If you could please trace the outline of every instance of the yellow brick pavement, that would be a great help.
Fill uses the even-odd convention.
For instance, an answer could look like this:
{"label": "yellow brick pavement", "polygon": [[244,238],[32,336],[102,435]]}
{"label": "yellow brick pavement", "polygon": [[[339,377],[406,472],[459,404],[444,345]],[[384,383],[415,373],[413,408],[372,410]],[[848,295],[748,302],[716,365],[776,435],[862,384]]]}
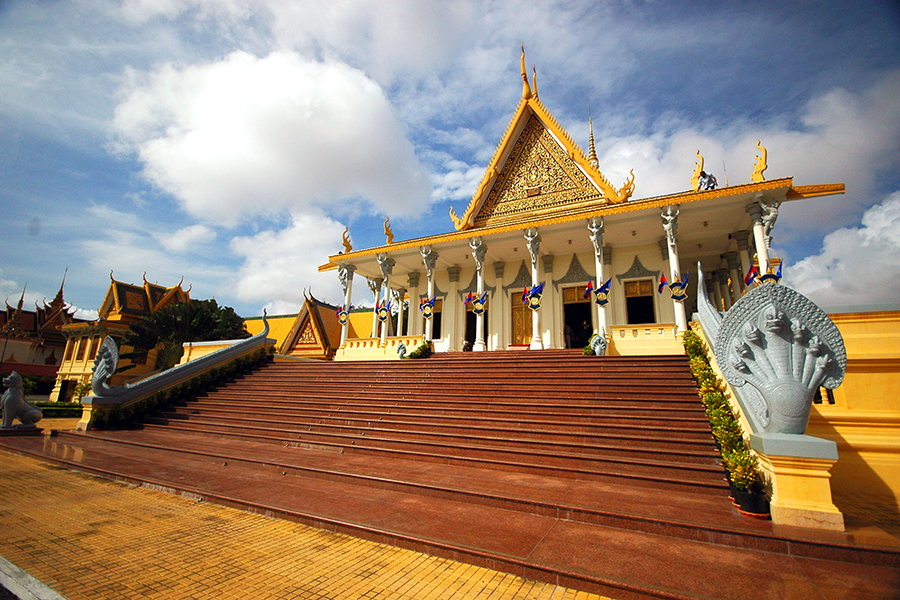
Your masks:
{"label": "yellow brick pavement", "polygon": [[138,487],[130,486],[0,451],[0,555],[71,600],[142,598],[163,599],[343,599],[439,600],[468,599],[601,600],[599,596],[352,537]]}

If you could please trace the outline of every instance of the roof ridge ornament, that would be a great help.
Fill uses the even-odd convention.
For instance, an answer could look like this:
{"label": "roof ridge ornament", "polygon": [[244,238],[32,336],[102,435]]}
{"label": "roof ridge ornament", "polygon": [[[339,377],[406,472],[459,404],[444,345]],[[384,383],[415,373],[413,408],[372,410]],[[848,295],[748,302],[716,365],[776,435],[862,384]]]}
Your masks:
{"label": "roof ridge ornament", "polygon": [[531,88],[529,86],[528,78],[525,63],[525,58],[524,43],[521,46],[521,75],[523,82],[523,93],[522,95],[523,99],[529,99],[533,96]]}
{"label": "roof ridge ornament", "polygon": [[761,154],[756,155],[757,161],[751,178],[751,182],[758,183],[765,181],[763,173],[767,168],[767,150],[760,145],[760,140],[758,140],[755,147],[760,150]]}
{"label": "roof ridge ornament", "polygon": [[592,123],[592,116],[589,115],[589,160],[592,167],[599,170],[599,162],[596,153],[595,148],[595,144],[593,128]]}
{"label": "roof ridge ornament", "polygon": [[696,152],[696,155],[699,160],[695,165],[694,171],[691,180],[690,179],[691,190],[698,191],[700,186],[700,178],[704,168],[704,159],[700,152],[699,148]]}
{"label": "roof ridge ornament", "polygon": [[351,241],[348,234],[350,228],[347,226],[342,234],[342,241],[344,248],[344,253],[348,253],[352,251],[352,246]]}
{"label": "roof ridge ornament", "polygon": [[384,232],[386,236],[386,241],[387,245],[393,244],[394,236],[391,228],[389,224],[389,217],[386,217],[384,224]]}
{"label": "roof ridge ornament", "polygon": [[533,64],[533,76],[532,80],[533,96],[535,100],[539,100],[538,90],[537,86],[536,77],[536,65]]}

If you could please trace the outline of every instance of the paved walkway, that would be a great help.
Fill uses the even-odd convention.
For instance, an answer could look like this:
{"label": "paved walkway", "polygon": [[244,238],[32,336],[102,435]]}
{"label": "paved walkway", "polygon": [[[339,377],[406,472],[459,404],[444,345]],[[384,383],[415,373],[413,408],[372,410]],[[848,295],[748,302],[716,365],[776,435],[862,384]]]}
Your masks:
{"label": "paved walkway", "polygon": [[70,600],[137,598],[206,599],[382,599],[403,600],[492,599],[600,600],[599,596],[389,546],[310,528],[302,525],[115,482],[0,451],[0,555]]}

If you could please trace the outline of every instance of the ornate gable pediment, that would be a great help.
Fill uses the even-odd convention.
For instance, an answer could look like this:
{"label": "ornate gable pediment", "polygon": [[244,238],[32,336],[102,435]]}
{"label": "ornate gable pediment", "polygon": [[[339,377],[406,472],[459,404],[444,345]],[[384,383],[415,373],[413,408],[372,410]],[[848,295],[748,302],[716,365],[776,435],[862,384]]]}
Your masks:
{"label": "ornate gable pediment", "polygon": [[604,197],[540,120],[532,113],[518,138],[505,164],[474,221],[475,226],[479,227],[523,216],[530,216],[558,208],[590,202],[600,202]]}
{"label": "ornate gable pediment", "polygon": [[616,189],[588,158],[537,98],[527,94],[521,101],[507,130],[487,168],[480,184],[467,208],[460,218],[451,207],[450,214],[456,231],[520,221],[602,205],[626,202],[634,192],[634,178],[633,171],[621,188]]}

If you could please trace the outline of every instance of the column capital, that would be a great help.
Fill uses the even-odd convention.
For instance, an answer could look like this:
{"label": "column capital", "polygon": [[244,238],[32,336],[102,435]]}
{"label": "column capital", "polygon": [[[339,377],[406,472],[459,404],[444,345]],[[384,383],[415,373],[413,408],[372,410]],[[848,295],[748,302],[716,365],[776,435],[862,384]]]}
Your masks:
{"label": "column capital", "polygon": [[593,217],[587,220],[587,227],[590,232],[590,238],[593,244],[596,257],[600,257],[603,247],[604,225],[602,217]]}
{"label": "column capital", "polygon": [[548,275],[552,275],[554,258],[554,255],[548,255],[543,255],[542,258],[543,263],[544,273]]}
{"label": "column capital", "polygon": [[408,285],[411,288],[418,288],[419,282],[420,273],[417,271],[412,271],[407,273]]}
{"label": "column capital", "polygon": [[493,264],[495,272],[495,276],[497,280],[502,282],[502,280],[504,273],[505,266],[505,262],[501,261],[495,261]]}
{"label": "column capital", "polygon": [[678,217],[680,213],[679,205],[675,204],[665,206],[661,211],[661,216],[664,230],[665,230],[667,242],[672,248],[676,248],[678,221]]}
{"label": "column capital", "polygon": [[756,225],[762,225],[762,217],[763,211],[761,207],[759,202],[754,202],[746,205],[746,210],[750,217],[753,224]]}
{"label": "column capital", "polygon": [[541,238],[537,229],[535,228],[528,228],[524,230],[524,236],[526,240],[529,252],[531,257],[531,261],[533,266],[537,264],[537,260],[539,253]]}
{"label": "column capital", "polygon": [[747,230],[742,230],[731,233],[731,237],[736,241],[739,251],[749,251],[749,243],[751,232]]}
{"label": "column capital", "polygon": [[731,251],[723,254],[723,256],[727,263],[730,270],[740,271],[739,258],[739,253],[735,251]]}
{"label": "column capital", "polygon": [[452,265],[447,269],[451,283],[458,283],[459,280],[460,268],[458,265]]}
{"label": "column capital", "polygon": [[433,273],[438,255],[437,253],[433,251],[431,245],[425,245],[420,248],[420,253],[423,259],[429,281],[433,278]]}
{"label": "column capital", "polygon": [[470,238],[469,243],[476,266],[476,270],[480,273],[483,269],[485,256],[486,255],[487,247],[480,236]]}
{"label": "column capital", "polygon": [[395,260],[385,253],[379,253],[376,255],[376,259],[381,269],[383,277],[386,279],[389,279],[392,273],[393,268],[395,264]]}

